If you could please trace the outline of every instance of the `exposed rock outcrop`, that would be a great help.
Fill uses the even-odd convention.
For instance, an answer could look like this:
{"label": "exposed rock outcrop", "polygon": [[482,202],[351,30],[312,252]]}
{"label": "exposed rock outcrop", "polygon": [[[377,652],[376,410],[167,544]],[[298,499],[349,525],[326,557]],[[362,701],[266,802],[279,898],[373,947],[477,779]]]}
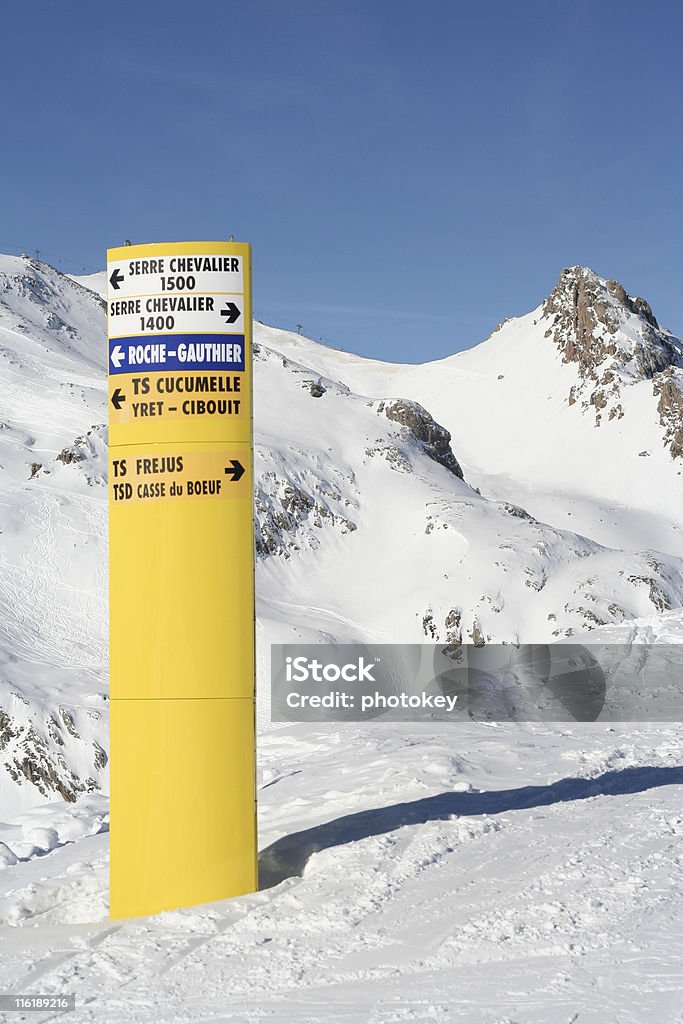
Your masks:
{"label": "exposed rock outcrop", "polygon": [[580,381],[569,390],[568,403],[572,406],[580,400],[583,408],[594,410],[596,427],[606,418],[611,420],[623,418],[624,412],[621,399],[623,388],[642,380],[652,381],[653,391],[659,402],[657,407],[664,432],[664,444],[669,447],[672,457],[679,457],[683,452],[683,401],[680,396],[683,385],[683,347],[680,341],[661,327],[645,299],[629,295],[620,283],[614,280],[604,280],[587,268],[573,267],[563,270],[558,283],[543,304],[543,315],[550,322],[545,334],[555,342],[565,363],[577,364]]}
{"label": "exposed rock outcrop", "polygon": [[[31,722],[22,723],[14,720],[6,710],[0,709],[0,750],[6,771],[14,782],[19,782],[23,779],[27,780],[43,798],[49,799],[58,796],[69,802],[75,802],[79,793],[90,792],[98,788],[98,784],[92,777],[82,778],[69,767],[62,751],[64,741],[60,734],[60,726],[52,715],[45,724],[47,735],[42,735]],[[63,722],[70,722],[69,732],[73,727],[73,716],[61,708]],[[106,762],[106,754],[103,761],[95,757],[93,763],[95,768],[103,767]]]}
{"label": "exposed rock outcrop", "polygon": [[418,444],[429,458],[443,466],[457,477],[463,479],[462,470],[451,448],[451,435],[445,428],[435,421],[428,411],[416,402],[402,399],[391,401],[380,401],[377,411],[403,427],[407,435]]}
{"label": "exposed rock outcrop", "polygon": [[293,552],[317,548],[321,541],[320,533],[324,527],[331,527],[345,534],[356,531],[356,524],[347,513],[352,513],[356,510],[348,507],[340,489],[331,481],[303,474],[282,475],[274,469],[261,473],[255,492],[255,546],[257,556],[263,558],[277,554],[289,558]]}
{"label": "exposed rock outcrop", "polygon": [[664,442],[669,447],[672,457],[677,458],[683,457],[683,381],[680,374],[675,375],[674,369],[670,368],[656,375],[653,381],[654,392],[658,399],[657,409],[659,413],[661,423],[664,428]]}

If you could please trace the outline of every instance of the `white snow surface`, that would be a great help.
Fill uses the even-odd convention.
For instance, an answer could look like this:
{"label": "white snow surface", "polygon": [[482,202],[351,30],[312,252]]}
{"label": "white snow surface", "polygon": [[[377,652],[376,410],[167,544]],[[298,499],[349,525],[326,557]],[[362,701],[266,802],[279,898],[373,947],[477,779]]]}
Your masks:
{"label": "white snow surface", "polygon": [[73,281],[94,292],[102,298],[106,300],[107,290],[107,278],[106,271],[99,271],[86,275],[68,275]]}
{"label": "white snow surface", "polygon": [[[576,635],[589,642],[664,644],[683,642],[681,464],[665,449],[650,382],[633,379],[622,387],[623,418],[601,424],[565,399],[577,373],[546,336],[541,310],[507,323],[481,346],[437,363],[403,366],[368,361],[256,323],[255,377],[261,892],[248,896],[117,924],[107,919],[106,421],[103,274],[73,280],[29,259],[0,256],[0,992],[76,993],[78,1010],[69,1020],[98,1022],[263,1021],[344,1022],[459,1021],[474,1024],[636,1024],[683,1021],[681,990],[681,729],[679,724],[625,725],[271,725],[268,704],[269,647],[273,641],[431,641],[479,631],[488,641],[545,642]],[[465,480],[432,458],[435,449],[394,418],[397,399],[421,404],[416,414],[433,438],[430,416],[448,429]],[[633,328],[626,318],[618,346],[628,348]]]}

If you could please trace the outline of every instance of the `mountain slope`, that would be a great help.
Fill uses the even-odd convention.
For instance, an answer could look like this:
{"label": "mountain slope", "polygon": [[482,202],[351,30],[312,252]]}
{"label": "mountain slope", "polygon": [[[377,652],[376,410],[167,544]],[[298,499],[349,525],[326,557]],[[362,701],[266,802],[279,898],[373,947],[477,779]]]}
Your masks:
{"label": "mountain slope", "polygon": [[467,478],[490,496],[514,501],[554,526],[576,530],[599,542],[632,550],[645,546],[682,555],[683,460],[680,456],[680,438],[683,427],[681,342],[659,326],[645,300],[629,297],[617,283],[604,280],[583,267],[565,270],[550,297],[531,313],[505,322],[482,344],[444,360],[412,366],[385,364],[330,350],[287,333],[257,328],[264,342],[294,358],[306,358],[308,365],[338,378],[359,393],[374,397],[390,393],[406,394],[423,404],[449,430]]}
{"label": "mountain slope", "polygon": [[[106,418],[103,311],[100,298],[39,263],[3,260],[0,266],[0,980],[5,992],[76,993],[76,1020],[102,1024],[191,1020],[352,1022],[412,1020],[469,1024],[680,1021],[680,725],[673,723],[312,724],[270,725],[267,714],[268,644],[276,640],[556,638],[594,625],[582,642],[660,644],[659,657],[683,638],[679,508],[662,515],[645,473],[630,480],[630,505],[617,508],[607,457],[631,459],[627,422],[648,436],[653,453],[636,464],[658,463],[662,488],[676,488],[678,469],[656,413],[656,378],[676,366],[636,373],[638,358],[620,355],[619,390],[604,405],[589,401],[598,384],[568,355],[574,334],[555,340],[555,310],[510,322],[476,350],[424,367],[386,367],[256,324],[256,512],[260,736],[258,746],[261,892],[115,925],[108,920],[108,828],[106,788]],[[539,467],[520,443],[554,455]]]}
{"label": "mountain slope", "polygon": [[[578,449],[587,478],[593,472],[585,437],[602,436],[625,448],[624,435],[609,433],[625,422],[648,431],[647,412],[622,395],[629,414],[594,428],[594,408],[566,404],[577,373],[547,334],[548,322],[533,315],[508,324],[473,352],[419,367],[388,367],[335,353],[306,340],[257,325],[255,361],[256,516],[259,676],[263,693],[267,687],[270,642],[296,639],[509,642],[546,641],[682,606],[681,558],[664,551],[624,551],[573,530],[548,524],[505,497],[475,490],[475,456],[490,466],[516,460],[515,471],[536,464],[517,448],[545,416],[554,423],[555,458],[548,471],[573,478],[567,447]],[[0,588],[1,750],[5,774],[4,806],[25,806],[58,794],[68,799],[106,784],[106,445],[104,383],[104,316],[101,298],[51,268],[26,260],[5,258],[0,275],[0,382],[3,400],[0,440],[0,514],[2,573]],[[669,452],[656,445],[652,426],[653,458],[638,463],[676,469]],[[511,423],[490,420],[492,411],[506,408],[495,387],[518,409]],[[432,408],[439,408],[460,438],[454,445]],[[631,488],[634,506],[650,497],[642,486]],[[555,398],[546,408],[538,398],[538,389],[550,388]],[[621,388],[651,387],[653,380],[640,377]]]}
{"label": "mountain slope", "polygon": [[19,258],[0,258],[0,683],[0,757],[2,761],[2,812],[59,796],[72,800],[78,793],[99,788],[106,780],[107,715],[106,568],[106,486],[105,373],[102,343],[104,307],[92,293],[48,266]]}

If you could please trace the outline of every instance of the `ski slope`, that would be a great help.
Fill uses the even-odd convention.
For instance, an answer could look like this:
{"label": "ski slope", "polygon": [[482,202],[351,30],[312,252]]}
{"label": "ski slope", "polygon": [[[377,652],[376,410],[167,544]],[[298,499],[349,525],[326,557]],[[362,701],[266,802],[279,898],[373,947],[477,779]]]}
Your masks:
{"label": "ski slope", "polygon": [[[3,991],[77,992],[79,1022],[275,1021],[336,1022],[396,1021],[566,1023],[573,1019],[603,1024],[680,1021],[681,1004],[680,789],[680,727],[476,727],[459,729],[378,725],[316,728],[302,725],[266,731],[259,740],[262,883],[273,886],[251,896],[113,925],[107,919],[107,840],[97,805],[90,810],[92,833],[3,870],[0,903],[0,982]],[[60,807],[45,808],[44,821],[70,821]],[[24,821],[34,832],[39,818]]]}

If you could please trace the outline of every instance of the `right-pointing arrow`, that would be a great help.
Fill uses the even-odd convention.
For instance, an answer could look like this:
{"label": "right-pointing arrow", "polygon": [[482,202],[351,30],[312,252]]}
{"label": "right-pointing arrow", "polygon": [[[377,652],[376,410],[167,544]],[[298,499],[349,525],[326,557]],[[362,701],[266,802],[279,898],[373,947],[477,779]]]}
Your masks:
{"label": "right-pointing arrow", "polygon": [[225,473],[230,476],[232,482],[236,482],[241,478],[244,473],[244,468],[238,460],[233,459],[230,466],[225,468]]}
{"label": "right-pointing arrow", "polygon": [[121,391],[121,389],[117,387],[113,393],[111,399],[112,404],[117,411],[120,410],[121,406],[125,401],[125,395]]}
{"label": "right-pointing arrow", "polygon": [[234,323],[240,316],[240,311],[236,304],[232,302],[227,302],[226,307],[220,311],[221,315],[226,318],[226,322],[230,324]]}
{"label": "right-pointing arrow", "polygon": [[111,351],[110,356],[111,361],[115,368],[120,368],[122,362],[125,357],[125,351],[120,345],[116,345]]}

